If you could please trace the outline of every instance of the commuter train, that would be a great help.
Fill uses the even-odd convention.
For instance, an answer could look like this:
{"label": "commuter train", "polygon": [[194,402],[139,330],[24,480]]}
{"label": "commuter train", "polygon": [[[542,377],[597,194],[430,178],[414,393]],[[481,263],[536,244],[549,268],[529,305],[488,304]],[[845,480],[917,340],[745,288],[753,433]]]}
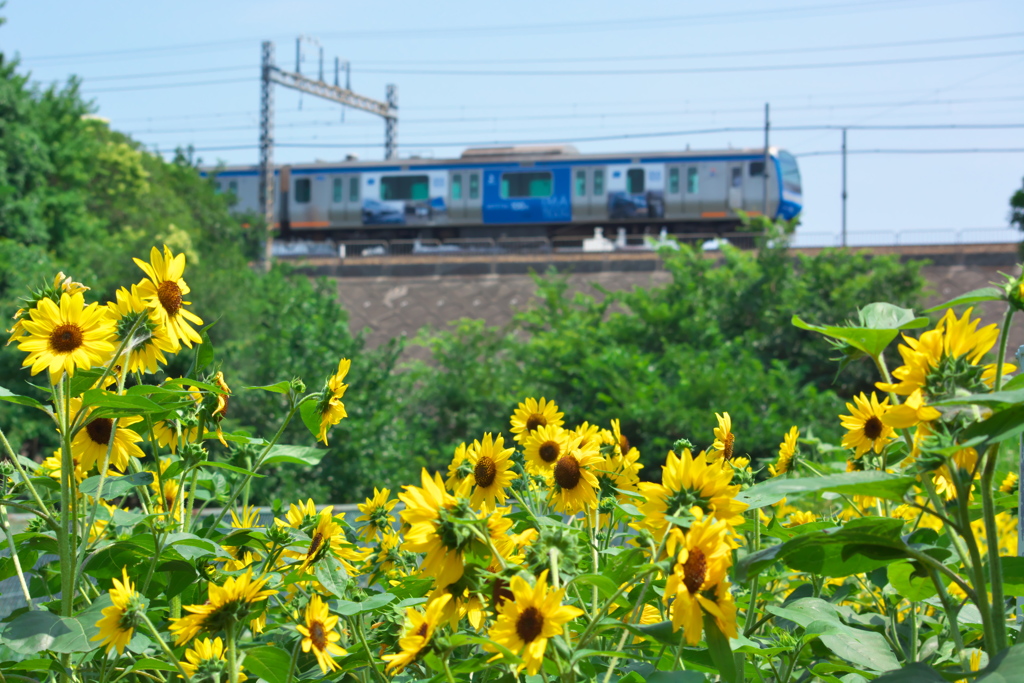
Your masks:
{"label": "commuter train", "polygon": [[[739,224],[739,210],[758,216],[765,210],[765,189],[769,217],[793,218],[802,208],[801,180],[795,157],[783,150],[770,147],[767,183],[764,149],[612,154],[581,154],[570,145],[553,146],[467,149],[460,158],[445,160],[412,158],[403,160],[324,162],[278,166],[275,172],[275,224],[285,238],[392,239],[562,236],[590,234],[596,226],[647,234],[667,228],[675,232],[728,231]],[[258,212],[258,166],[206,168],[203,174],[212,175],[218,191],[234,194],[236,212]]]}

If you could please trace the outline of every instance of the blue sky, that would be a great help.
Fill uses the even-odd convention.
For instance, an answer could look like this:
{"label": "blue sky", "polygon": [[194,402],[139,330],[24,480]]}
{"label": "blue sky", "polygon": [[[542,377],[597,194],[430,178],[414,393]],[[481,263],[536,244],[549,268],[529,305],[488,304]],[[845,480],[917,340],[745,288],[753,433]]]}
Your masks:
{"label": "blue sky", "polygon": [[[301,34],[318,38],[330,73],[335,55],[351,61],[353,90],[382,100],[387,82],[399,85],[401,153],[445,158],[462,151],[451,143],[606,138],[573,142],[582,152],[670,150],[760,146],[764,135],[759,130],[614,139],[618,136],[762,126],[765,101],[772,106],[773,143],[798,155],[804,180],[805,208],[801,230],[804,241],[829,241],[840,229],[839,131],[783,129],[804,126],[1024,124],[1024,4],[1016,0],[725,0],[717,3],[569,1],[463,2],[206,1],[153,2],[11,0],[1,12],[9,20],[0,30],[0,48],[44,84],[80,75],[84,92],[114,127],[163,152],[192,143],[206,162],[255,163],[257,156],[260,40],[274,40],[280,66],[295,68],[295,37]],[[1024,152],[993,153],[851,154],[848,161],[848,224],[852,242],[887,241],[901,231],[901,241],[970,241],[970,229],[1006,227],[1009,197],[1024,177]],[[382,157],[383,123],[372,116],[339,107],[277,87],[277,142],[311,146],[277,148],[278,162]],[[1024,149],[1024,128],[850,130],[849,150]],[[316,72],[316,49],[309,49],[303,72]]]}

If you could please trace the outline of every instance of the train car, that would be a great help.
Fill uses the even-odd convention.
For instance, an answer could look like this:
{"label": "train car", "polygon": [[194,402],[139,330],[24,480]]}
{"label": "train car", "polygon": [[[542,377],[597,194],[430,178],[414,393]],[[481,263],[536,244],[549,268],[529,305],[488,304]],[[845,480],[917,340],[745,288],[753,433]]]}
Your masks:
{"label": "train car", "polygon": [[[580,154],[570,145],[468,149],[456,160],[413,159],[379,162],[353,160],[279,166],[275,172],[275,222],[283,237],[349,239],[394,239],[562,236],[591,234],[594,227],[625,228],[628,233],[707,231],[727,232],[739,224],[739,210],[758,216],[765,210],[765,189],[769,217],[793,218],[802,208],[801,178],[795,158],[784,150],[770,147],[767,183],[764,149],[753,149],[617,154]],[[258,167],[207,168],[219,191],[235,194],[237,211],[258,211]]]}

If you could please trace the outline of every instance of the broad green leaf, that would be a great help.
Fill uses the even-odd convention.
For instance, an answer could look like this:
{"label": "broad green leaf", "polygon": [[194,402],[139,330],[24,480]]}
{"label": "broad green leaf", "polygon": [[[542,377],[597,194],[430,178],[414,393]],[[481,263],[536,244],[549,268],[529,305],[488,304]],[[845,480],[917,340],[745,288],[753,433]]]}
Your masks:
{"label": "broad green leaf", "polygon": [[926,317],[917,317],[912,309],[903,308],[886,302],[876,302],[867,305],[860,309],[859,314],[863,327],[871,329],[916,329],[928,326],[930,320]]}
{"label": "broad green leaf", "polygon": [[1015,405],[1007,409],[994,414],[986,420],[972,424],[962,432],[961,439],[968,440],[978,437],[984,437],[985,443],[990,444],[1002,442],[1024,432],[1024,405]]}
{"label": "broad green leaf", "polygon": [[977,679],[975,679],[976,683],[1018,683],[1021,679],[1021,673],[1024,669],[1024,644],[1017,644],[992,657],[988,665]]}
{"label": "broad green leaf", "polygon": [[126,671],[160,671],[177,672],[178,670],[176,666],[167,662],[155,659],[143,657],[130,666]]}
{"label": "broad green leaf", "polygon": [[360,602],[356,602],[341,600],[337,601],[337,607],[335,611],[342,616],[350,616],[373,611],[385,606],[396,599],[392,593],[378,593]]}
{"label": "broad green leaf", "polygon": [[868,304],[859,311],[861,326],[844,326],[814,325],[806,322],[794,314],[791,323],[798,328],[817,332],[826,336],[845,341],[853,347],[871,356],[877,357],[895,338],[901,329],[912,329],[926,326],[929,322],[927,318],[915,316],[912,310],[902,308],[883,302]]}
{"label": "broad green leaf", "polygon": [[638,625],[636,628],[644,634],[653,638],[663,644],[673,646],[679,646],[680,638],[673,630],[671,621],[665,621],[648,625]]}
{"label": "broad green leaf", "polygon": [[1024,557],[1001,556],[1000,559],[1004,584],[1004,592],[1006,596],[1020,597],[1024,597]]}
{"label": "broad green leaf", "polygon": [[924,313],[931,313],[961,305],[974,304],[987,301],[997,301],[1003,299],[1003,292],[995,287],[985,287],[968,292],[957,297],[942,304],[925,310]]}
{"label": "broad green leaf", "polygon": [[237,466],[226,463],[215,461],[204,461],[198,464],[201,466],[208,466],[223,469],[234,472],[238,474],[247,475],[254,477],[261,478],[265,476]]}
{"label": "broad green leaf", "polygon": [[3,387],[0,387],[0,400],[39,409],[44,411],[48,409],[40,402],[32,398],[16,394]]}
{"label": "broad green leaf", "polygon": [[798,493],[817,492],[828,492],[870,496],[900,501],[915,481],[914,476],[904,476],[877,471],[863,471],[828,475],[820,477],[808,477],[791,479],[783,478],[775,478],[755,485],[737,495],[737,500],[747,503],[750,508],[760,508],[775,504],[787,496]]}
{"label": "broad green leaf", "polygon": [[928,573],[912,562],[902,561],[890,565],[887,569],[887,577],[890,584],[900,595],[909,600],[915,602],[925,600],[937,594],[937,590]]}
{"label": "broad green leaf", "polygon": [[946,679],[931,667],[922,663],[914,663],[895,671],[892,671],[874,679],[873,683],[949,683]]}
{"label": "broad green leaf", "polygon": [[348,579],[347,574],[341,564],[335,559],[330,557],[319,563],[315,570],[315,575],[325,589],[337,597],[344,595],[348,584]]}
{"label": "broad green leaf", "polygon": [[93,645],[89,644],[81,623],[73,618],[63,618],[46,611],[29,611],[23,613],[10,622],[3,631],[3,643],[13,650],[22,654],[34,654],[47,650],[59,653],[85,652],[93,649]]}
{"label": "broad green leaf", "polygon": [[1005,406],[1024,403],[1024,388],[1008,390],[997,392],[960,396],[935,402],[931,405],[937,406],[958,405],[983,405],[995,407],[1000,406]]}
{"label": "broad green leaf", "polygon": [[317,465],[327,452],[325,449],[310,447],[287,445],[275,445],[271,449],[266,459],[264,460],[263,465],[268,465],[280,463],[286,463],[311,466]]}
{"label": "broad green leaf", "polygon": [[300,414],[302,421],[314,438],[319,438],[321,415],[318,409],[317,401],[313,400],[308,400],[301,403],[299,407]]}
{"label": "broad green leaf", "polygon": [[190,533],[179,532],[168,535],[162,546],[171,548],[187,560],[194,560],[201,557],[216,556],[220,547],[214,542]]}
{"label": "broad green leaf", "polygon": [[791,603],[785,607],[768,606],[768,612],[789,620],[803,627],[808,635],[817,635],[823,644],[844,660],[858,667],[880,672],[889,671],[897,668],[899,663],[884,637],[877,633],[853,627],[842,623],[834,606],[827,602],[818,598],[802,598]]}
{"label": "broad green leaf", "polygon": [[290,666],[290,654],[283,649],[270,645],[266,645],[244,650],[245,657],[243,665],[246,669],[269,683],[286,683]]}
{"label": "broad green leaf", "polygon": [[[144,471],[122,476],[107,476],[104,482],[102,495],[105,500],[112,500],[127,494],[135,487],[148,485],[155,480],[152,472]],[[94,497],[99,489],[100,475],[94,475],[82,481],[78,488],[80,492]]]}
{"label": "broad green leaf", "polygon": [[724,683],[741,683],[739,672],[736,666],[736,661],[730,646],[728,637],[722,633],[711,615],[705,614],[703,618],[705,638],[712,661],[720,673],[721,679]]}
{"label": "broad green leaf", "polygon": [[596,586],[601,596],[606,599],[612,596],[619,589],[615,582],[606,576],[599,574],[582,574],[573,578],[569,583],[575,583]]}
{"label": "broad green leaf", "polygon": [[245,389],[252,390],[261,390],[274,393],[287,394],[292,383],[288,381],[282,381],[274,384],[259,386],[244,387]]}
{"label": "broad green leaf", "polygon": [[83,393],[83,407],[111,408],[128,411],[138,414],[161,412],[166,410],[167,408],[143,396],[135,395],[120,395],[100,389],[89,389]]}
{"label": "broad green leaf", "polygon": [[192,377],[197,377],[208,367],[214,362],[214,348],[208,333],[208,329],[214,325],[216,321],[203,328],[200,332],[202,343],[198,345],[195,356],[193,369],[188,375]]}
{"label": "broad green leaf", "polygon": [[646,678],[646,683],[703,683],[707,680],[705,674],[695,671],[682,670],[684,671],[657,671],[653,673]]}

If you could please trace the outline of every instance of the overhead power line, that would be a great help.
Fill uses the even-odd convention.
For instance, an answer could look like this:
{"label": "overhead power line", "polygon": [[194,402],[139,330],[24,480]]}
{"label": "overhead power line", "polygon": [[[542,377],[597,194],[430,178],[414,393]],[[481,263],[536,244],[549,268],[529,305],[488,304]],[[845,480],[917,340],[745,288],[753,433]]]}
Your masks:
{"label": "overhead power line", "polygon": [[[920,148],[918,149],[847,149],[845,153],[862,155],[869,154],[891,154],[895,155],[938,154],[985,153],[1024,153],[1024,148]],[[842,150],[821,150],[809,152],[793,153],[795,157],[830,156],[837,156],[843,154]]]}

